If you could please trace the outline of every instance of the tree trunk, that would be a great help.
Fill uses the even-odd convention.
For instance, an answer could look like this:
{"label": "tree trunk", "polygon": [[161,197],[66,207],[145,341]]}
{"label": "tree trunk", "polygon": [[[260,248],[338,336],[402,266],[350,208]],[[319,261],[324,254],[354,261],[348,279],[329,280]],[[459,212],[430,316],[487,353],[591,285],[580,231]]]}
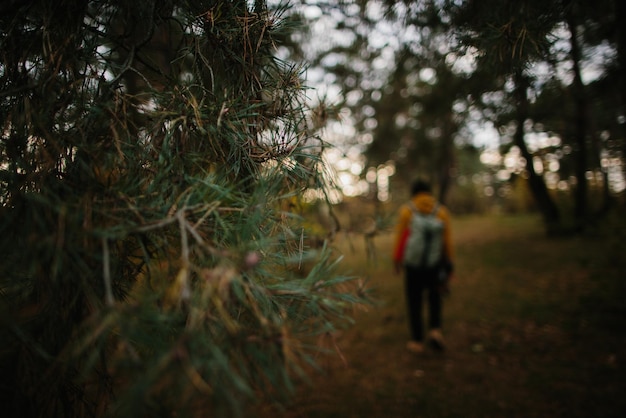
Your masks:
{"label": "tree trunk", "polygon": [[[626,76],[624,75],[626,72],[626,25],[624,24],[626,17],[626,3],[622,0],[615,0],[615,18],[614,22],[616,35],[617,55],[618,65],[621,75],[618,80],[618,86],[620,104],[619,115],[626,117]],[[626,124],[620,124],[622,137],[626,137]],[[622,141],[622,149],[623,155],[626,155],[626,141]],[[626,163],[623,167],[625,176],[626,174]]]}
{"label": "tree trunk", "polygon": [[453,114],[446,114],[446,119],[444,122],[444,134],[442,138],[442,145],[439,168],[439,192],[438,199],[441,203],[445,204],[447,194],[450,186],[451,178],[450,172],[454,166],[454,142],[453,135],[456,130],[452,118]]}
{"label": "tree trunk", "polygon": [[586,177],[588,152],[586,139],[588,134],[589,118],[588,105],[583,84],[580,65],[581,57],[580,46],[578,42],[575,20],[570,2],[566,0],[565,2],[566,10],[566,23],[570,32],[570,40],[571,56],[574,74],[573,85],[573,93],[575,105],[575,116],[574,124],[575,128],[574,139],[576,145],[575,174],[577,181],[574,198],[575,200],[575,216],[579,227],[583,226],[587,214],[588,186]]}
{"label": "tree trunk", "polygon": [[527,82],[520,70],[514,73],[515,81],[515,93],[517,112],[517,121],[518,127],[514,136],[514,142],[519,148],[523,157],[526,161],[526,168],[530,190],[542,214],[549,234],[558,228],[560,220],[560,212],[549,194],[543,178],[536,173],[533,164],[533,157],[526,145],[524,138],[524,124],[528,116],[528,109],[529,105],[526,91],[527,87]]}

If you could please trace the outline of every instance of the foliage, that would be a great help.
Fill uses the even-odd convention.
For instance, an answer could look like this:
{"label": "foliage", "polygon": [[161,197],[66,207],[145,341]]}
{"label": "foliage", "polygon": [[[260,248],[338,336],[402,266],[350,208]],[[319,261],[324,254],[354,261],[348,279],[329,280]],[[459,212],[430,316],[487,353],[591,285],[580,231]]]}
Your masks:
{"label": "foliage", "polygon": [[[11,416],[65,417],[191,415],[198,408],[211,408],[217,415],[230,416],[258,393],[281,397],[314,351],[307,339],[343,323],[352,304],[364,299],[360,289],[335,271],[336,261],[328,247],[316,253],[303,247],[297,217],[284,209],[284,201],[310,188],[324,189],[319,154],[323,147],[306,112],[301,67],[275,58],[275,41],[292,30],[281,18],[286,9],[268,10],[264,1],[67,1],[4,2],[0,14],[1,155],[0,173],[1,249],[0,280],[2,396],[3,411]],[[303,261],[311,261],[312,269],[302,271]]]}
{"label": "foliage", "polygon": [[[611,196],[623,190],[624,162],[615,152],[615,142],[622,143],[620,128],[608,130],[605,115],[612,114],[608,119],[619,120],[619,106],[609,105],[601,113],[596,110],[600,103],[615,102],[614,94],[603,92],[592,84],[604,84],[607,78],[619,83],[608,69],[618,62],[614,57],[598,55],[599,50],[619,51],[619,47],[606,27],[619,25],[613,13],[613,2],[604,1],[594,5],[592,10],[578,2],[560,1],[539,2],[529,0],[513,3],[468,1],[459,3],[450,2],[454,26],[463,45],[476,51],[478,71],[490,71],[500,77],[500,87],[488,86],[477,97],[486,105],[496,126],[500,128],[503,142],[511,141],[521,153],[530,187],[538,206],[544,215],[549,230],[559,224],[560,215],[546,188],[571,191],[575,204],[571,206],[575,215],[577,228],[588,227],[601,212],[587,212],[594,200],[588,193],[589,186],[603,189],[602,209],[605,214],[611,202]],[[583,78],[585,68],[594,66],[606,68],[595,75],[600,82],[585,84]],[[532,138],[554,138],[549,146],[532,144]],[[616,177],[609,178],[607,171],[621,171]],[[589,181],[597,176],[604,176],[601,181]],[[491,99],[497,90],[500,100]],[[534,169],[541,163],[545,168]]]}
{"label": "foliage", "polygon": [[480,60],[486,61],[488,67],[500,74],[509,74],[521,67],[529,66],[534,60],[544,58],[550,51],[551,43],[554,39],[553,31],[561,16],[562,7],[560,2],[529,0],[513,3],[482,2],[471,0],[458,5],[453,4],[451,8],[462,44],[476,48]]}

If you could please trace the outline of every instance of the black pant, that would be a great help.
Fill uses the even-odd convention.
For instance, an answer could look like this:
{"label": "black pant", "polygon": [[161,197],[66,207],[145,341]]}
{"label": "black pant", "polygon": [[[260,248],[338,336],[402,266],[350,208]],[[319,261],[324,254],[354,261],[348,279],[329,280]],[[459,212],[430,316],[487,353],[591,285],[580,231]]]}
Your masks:
{"label": "black pant", "polygon": [[442,322],[442,299],[440,289],[439,272],[439,268],[418,268],[409,266],[405,266],[405,287],[407,299],[409,324],[412,339],[420,342],[424,340],[423,307],[424,291],[428,295],[429,327],[431,329],[441,328]]}

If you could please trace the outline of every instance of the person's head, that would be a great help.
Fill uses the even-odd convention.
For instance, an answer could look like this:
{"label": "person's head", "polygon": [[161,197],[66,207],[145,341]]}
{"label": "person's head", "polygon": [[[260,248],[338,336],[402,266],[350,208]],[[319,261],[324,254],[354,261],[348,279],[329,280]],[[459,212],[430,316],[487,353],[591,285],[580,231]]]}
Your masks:
{"label": "person's head", "polygon": [[427,193],[431,193],[431,187],[429,183],[424,180],[420,179],[419,179],[412,183],[411,190],[412,195],[416,195],[416,194],[425,192]]}

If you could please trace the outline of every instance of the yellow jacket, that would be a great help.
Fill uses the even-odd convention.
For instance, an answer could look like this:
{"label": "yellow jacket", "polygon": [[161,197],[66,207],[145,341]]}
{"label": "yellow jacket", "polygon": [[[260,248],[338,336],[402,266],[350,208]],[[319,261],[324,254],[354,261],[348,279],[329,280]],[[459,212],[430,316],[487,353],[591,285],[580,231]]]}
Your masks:
{"label": "yellow jacket", "polygon": [[[398,221],[396,225],[393,259],[396,264],[401,263],[403,259],[404,248],[409,230],[410,222],[413,212],[409,204],[405,204],[400,208]],[[448,210],[444,205],[440,205],[436,215],[442,221],[444,226],[443,237],[443,257],[445,262],[449,264],[451,269],[453,262],[453,253],[450,222],[450,215]],[[424,191],[413,196],[411,201],[420,212],[425,213],[431,213],[437,203],[433,195]]]}

